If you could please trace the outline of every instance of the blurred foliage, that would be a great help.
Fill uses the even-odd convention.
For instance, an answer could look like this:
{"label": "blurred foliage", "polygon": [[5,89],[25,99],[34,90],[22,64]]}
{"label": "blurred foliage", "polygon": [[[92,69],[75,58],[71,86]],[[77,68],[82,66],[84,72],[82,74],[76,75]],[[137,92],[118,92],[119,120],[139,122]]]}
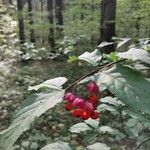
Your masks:
{"label": "blurred foliage", "polygon": [[[63,28],[64,36],[70,39],[74,39],[76,42],[76,39],[82,36],[85,43],[89,42],[92,45],[97,44],[99,40],[100,36],[100,27],[101,13],[100,9],[101,5],[100,6],[101,1],[97,0],[81,0],[77,1],[71,0],[67,0],[64,4],[63,14],[64,24]],[[116,22],[116,36],[120,37],[124,37],[141,38],[150,36],[150,32],[149,28],[150,24],[150,0],[119,0],[117,1]],[[27,39],[29,39],[29,31],[32,27],[35,30],[36,39],[36,43],[37,47],[46,46],[48,51],[49,47],[48,40],[47,41],[49,27],[54,25],[49,24],[47,16],[48,14],[46,5],[46,1],[43,1],[43,10],[41,10],[41,2],[33,0],[33,19],[34,23],[33,26],[29,25],[29,20],[27,4],[25,4],[24,9],[24,13],[26,32]],[[55,38],[57,43],[58,43],[64,40],[59,38],[56,31],[57,26],[55,17],[54,26]],[[58,49],[56,46],[56,53]]]}
{"label": "blurred foliage", "polygon": [[116,24],[117,36],[120,37],[135,37],[133,38],[149,37],[150,35],[150,28],[149,30],[150,22],[150,1],[148,0],[129,0],[123,1],[125,0],[118,0],[117,3],[117,9]]}
{"label": "blurred foliage", "polygon": [[[86,51],[90,53],[94,48],[95,50],[99,38],[100,20],[100,0],[78,0],[80,1],[70,0],[66,1],[64,11],[63,9],[64,19],[64,38],[60,39],[56,39],[56,53],[52,53],[47,41],[48,29],[50,26],[47,19],[46,0],[43,0],[43,11],[40,10],[40,1],[33,0],[33,8],[34,26],[29,25],[29,19],[27,9],[27,4],[25,4],[23,15],[24,15],[27,40],[22,46],[26,51],[26,55],[22,55],[19,45],[19,41],[16,33],[17,27],[17,11],[15,10],[15,6],[8,6],[0,4],[0,88],[0,126],[0,130],[6,129],[10,123],[11,118],[14,111],[24,98],[28,97],[29,93],[27,90],[28,85],[36,85],[50,78],[61,76],[66,76],[69,80],[68,84],[72,82],[80,76],[86,73],[91,69],[91,65],[79,61],[77,56]],[[103,100],[103,103],[101,107],[103,110],[100,122],[101,126],[97,132],[92,130],[81,134],[72,134],[66,130],[79,121],[70,117],[70,114],[65,111],[61,104],[56,106],[53,110],[49,110],[39,118],[36,118],[29,131],[25,132],[14,145],[14,150],[35,150],[41,148],[47,144],[52,143],[60,139],[71,144],[72,149],[81,150],[87,146],[92,147],[94,142],[98,139],[107,145],[104,145],[98,142],[98,146],[103,146],[107,149],[110,144],[113,150],[127,149],[133,147],[149,136],[149,130],[147,126],[138,120],[129,116],[127,112],[123,109],[122,113],[124,121],[124,130],[122,130],[122,126],[117,122],[121,122],[120,115],[120,107],[116,109],[116,107],[109,101]],[[116,36],[121,37],[133,37],[130,47],[136,47],[139,49],[150,51],[150,39],[145,37],[150,37],[150,32],[149,28],[150,24],[150,0],[117,0]],[[149,77],[148,65],[139,64],[137,63],[134,67],[142,72],[147,77]],[[132,55],[129,52],[125,53],[121,53],[122,57],[129,57],[139,62],[139,60],[143,60],[143,55]],[[36,43],[35,45],[29,42],[29,31],[31,28],[35,28],[36,39]],[[112,53],[106,57],[108,62],[118,60],[118,53]],[[141,147],[141,150],[149,150],[149,144],[148,142]],[[118,51],[126,51],[129,45],[127,44],[124,49],[122,46]],[[79,88],[79,93],[84,95],[84,91]],[[24,62],[17,62],[23,58]],[[67,55],[69,63],[65,60]],[[142,50],[144,55],[149,56]],[[115,132],[110,132],[112,128]]]}

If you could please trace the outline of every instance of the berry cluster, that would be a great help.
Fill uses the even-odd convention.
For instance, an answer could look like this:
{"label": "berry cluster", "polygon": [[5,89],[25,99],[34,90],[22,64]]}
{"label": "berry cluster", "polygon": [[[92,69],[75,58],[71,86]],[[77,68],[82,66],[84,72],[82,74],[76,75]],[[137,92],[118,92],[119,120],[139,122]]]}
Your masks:
{"label": "berry cluster", "polygon": [[86,88],[88,92],[88,98],[86,100],[77,96],[73,93],[69,92],[71,93],[66,93],[64,96],[64,100],[68,102],[65,105],[65,107],[67,111],[71,111],[72,116],[83,119],[84,120],[86,120],[90,118],[95,119],[99,118],[99,112],[95,111],[98,104],[99,97],[100,91],[98,86],[95,82],[91,82],[87,84]]}

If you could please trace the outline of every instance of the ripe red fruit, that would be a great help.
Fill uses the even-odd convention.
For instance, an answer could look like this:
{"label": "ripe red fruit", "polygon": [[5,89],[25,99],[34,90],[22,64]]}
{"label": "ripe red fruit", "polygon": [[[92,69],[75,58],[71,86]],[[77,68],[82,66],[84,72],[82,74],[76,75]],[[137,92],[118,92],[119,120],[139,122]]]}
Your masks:
{"label": "ripe red fruit", "polygon": [[100,114],[98,113],[100,112],[94,111],[91,115],[90,117],[93,119],[98,119]]}
{"label": "ripe red fruit", "polygon": [[97,93],[99,93],[99,89],[98,85],[94,82],[90,82],[89,84],[88,82],[87,89],[89,93],[99,94]]}
{"label": "ripe red fruit", "polygon": [[67,101],[72,103],[74,101],[75,97],[76,96],[72,93],[67,93],[64,95],[64,99],[67,100]]}
{"label": "ripe red fruit", "polygon": [[93,112],[94,111],[94,107],[93,107],[92,103],[88,102],[86,102],[84,108],[86,111]]}
{"label": "ripe red fruit", "polygon": [[80,117],[82,115],[83,111],[82,109],[74,109],[72,112],[72,116],[76,117]]}
{"label": "ripe red fruit", "polygon": [[90,118],[90,112],[86,111],[83,111],[81,115],[81,118],[84,120],[86,120]]}
{"label": "ripe red fruit", "polygon": [[65,107],[67,111],[69,111],[73,108],[72,104],[65,104]]}
{"label": "ripe red fruit", "polygon": [[95,111],[98,104],[100,89],[99,91],[99,86],[93,81],[92,81],[88,83],[87,86],[88,95],[89,95],[88,99],[86,100],[76,96],[75,94],[71,92],[65,93],[64,97],[64,101],[65,100],[69,102],[63,107],[65,107],[67,111],[71,111],[72,116],[75,117],[80,118],[84,120],[86,120],[90,118],[95,119],[99,118],[99,112]]}
{"label": "ripe red fruit", "polygon": [[83,99],[79,98],[75,98],[72,104],[74,105],[72,106],[76,106],[80,108],[83,108],[85,104],[85,101]]}
{"label": "ripe red fruit", "polygon": [[94,106],[98,101],[99,97],[97,95],[93,94],[89,96],[89,102],[91,102]]}

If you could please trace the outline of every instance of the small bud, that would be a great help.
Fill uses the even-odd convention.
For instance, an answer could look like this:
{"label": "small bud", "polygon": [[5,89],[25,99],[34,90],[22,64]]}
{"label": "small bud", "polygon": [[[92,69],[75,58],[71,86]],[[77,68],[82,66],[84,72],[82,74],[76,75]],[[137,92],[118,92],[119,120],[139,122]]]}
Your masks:
{"label": "small bud", "polygon": [[71,103],[74,101],[75,97],[76,96],[72,93],[67,93],[64,95],[64,99]]}
{"label": "small bud", "polygon": [[98,85],[94,82],[90,82],[89,84],[88,82],[87,89],[89,93],[99,94],[97,93],[99,93],[99,89]]}

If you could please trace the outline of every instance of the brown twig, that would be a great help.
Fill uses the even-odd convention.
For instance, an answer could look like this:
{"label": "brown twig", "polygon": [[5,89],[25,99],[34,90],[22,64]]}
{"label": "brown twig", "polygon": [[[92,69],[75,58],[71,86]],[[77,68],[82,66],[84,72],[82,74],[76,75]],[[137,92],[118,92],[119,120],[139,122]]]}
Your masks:
{"label": "brown twig", "polygon": [[117,63],[119,63],[124,61],[127,59],[121,59],[115,62],[107,63],[106,63],[93,70],[90,72],[89,72],[78,79],[70,85],[67,87],[65,91],[66,91],[71,88],[85,78],[90,76],[100,71],[102,71],[111,66]]}

